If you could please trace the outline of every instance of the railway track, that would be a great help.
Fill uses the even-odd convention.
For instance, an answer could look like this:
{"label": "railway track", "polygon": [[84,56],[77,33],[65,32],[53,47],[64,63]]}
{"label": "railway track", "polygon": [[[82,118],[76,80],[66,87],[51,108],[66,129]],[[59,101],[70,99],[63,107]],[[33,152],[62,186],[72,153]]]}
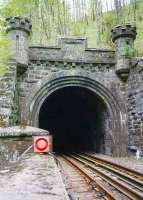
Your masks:
{"label": "railway track", "polygon": [[133,183],[135,183],[134,186],[138,185],[139,187],[140,185],[140,189],[143,193],[143,174],[139,172],[134,170],[118,164],[112,162],[101,158],[100,157],[95,155],[96,154],[86,153],[82,153],[84,154],[79,154],[79,156],[84,158],[92,163],[93,163],[97,166],[99,166],[103,168],[104,169],[108,170],[117,175],[121,178],[121,177],[125,179],[126,181],[128,180]]}
{"label": "railway track", "polygon": [[60,164],[60,168],[62,173],[66,188],[68,194],[70,198],[70,200],[108,200],[108,199],[105,193],[102,191],[96,186],[92,184],[90,176],[85,173],[83,173],[83,171],[77,167],[76,167],[63,156],[58,156],[58,159]]}
{"label": "railway track", "polygon": [[130,200],[128,199],[135,200],[143,200],[143,174],[140,173],[122,166],[118,165],[106,160],[100,158],[96,156],[91,154],[87,154],[83,153],[84,154],[72,154],[62,155],[62,158],[71,165],[79,171],[85,177],[92,186],[97,188],[101,191],[102,195],[104,192],[104,199],[124,200],[125,199]]}

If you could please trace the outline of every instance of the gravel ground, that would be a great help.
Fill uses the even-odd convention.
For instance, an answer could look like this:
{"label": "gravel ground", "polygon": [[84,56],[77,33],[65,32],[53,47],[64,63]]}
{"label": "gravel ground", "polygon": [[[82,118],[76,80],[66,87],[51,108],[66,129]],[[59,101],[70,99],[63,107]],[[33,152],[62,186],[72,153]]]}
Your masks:
{"label": "gravel ground", "polygon": [[[123,158],[124,157],[119,158],[115,158],[110,156],[99,154],[98,155],[99,157],[103,158],[118,164],[125,166],[140,172],[143,173],[143,158],[140,158],[138,161],[134,156]],[[97,154],[95,155],[97,156]]]}
{"label": "gravel ground", "polygon": [[61,169],[62,176],[65,184],[66,185],[66,189],[69,195],[72,200],[103,200],[102,195],[104,198],[104,194],[102,192],[101,193],[97,187],[93,187],[95,188],[93,189],[92,185],[88,183],[84,176],[75,168],[72,166],[61,157],[58,157],[59,165],[59,166]]}

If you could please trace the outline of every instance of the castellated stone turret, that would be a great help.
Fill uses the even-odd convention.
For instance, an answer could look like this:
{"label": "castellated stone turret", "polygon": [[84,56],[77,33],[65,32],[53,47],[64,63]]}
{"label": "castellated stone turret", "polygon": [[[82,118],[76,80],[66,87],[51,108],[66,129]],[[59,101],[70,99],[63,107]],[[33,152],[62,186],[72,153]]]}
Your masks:
{"label": "castellated stone turret", "polygon": [[125,25],[118,26],[114,27],[111,31],[112,35],[112,41],[114,42],[116,50],[116,72],[119,77],[124,81],[127,80],[130,69],[130,60],[134,53],[134,41],[136,37],[136,27],[129,24],[127,24]]}
{"label": "castellated stone turret", "polygon": [[30,22],[27,18],[15,17],[10,17],[6,18],[6,31],[8,34],[10,45],[10,49],[12,52],[12,58],[16,60],[17,64],[21,66],[27,66],[28,64],[28,59],[29,61],[28,54],[28,41],[31,31],[32,26]]}

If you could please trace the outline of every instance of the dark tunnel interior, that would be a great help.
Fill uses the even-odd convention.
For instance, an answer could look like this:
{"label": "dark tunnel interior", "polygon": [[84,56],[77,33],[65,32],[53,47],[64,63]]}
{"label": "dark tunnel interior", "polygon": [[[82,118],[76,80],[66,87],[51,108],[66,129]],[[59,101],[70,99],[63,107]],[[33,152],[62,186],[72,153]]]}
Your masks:
{"label": "dark tunnel interior", "polygon": [[56,152],[76,152],[91,151],[104,153],[104,146],[105,128],[104,123],[105,119],[106,107],[102,99],[95,94],[95,93],[88,89],[81,87],[69,86],[57,90],[50,95],[44,102],[41,107],[39,115],[39,127],[43,129],[49,130],[53,137],[53,150]]}

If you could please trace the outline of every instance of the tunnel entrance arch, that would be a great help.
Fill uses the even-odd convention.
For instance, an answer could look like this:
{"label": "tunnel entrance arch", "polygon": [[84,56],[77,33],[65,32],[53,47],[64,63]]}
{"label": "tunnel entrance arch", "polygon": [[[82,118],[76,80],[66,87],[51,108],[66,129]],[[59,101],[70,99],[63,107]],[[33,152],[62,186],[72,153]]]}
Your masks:
{"label": "tunnel entrance arch", "polygon": [[59,152],[74,152],[93,151],[103,153],[112,151],[109,148],[111,142],[111,138],[109,134],[109,127],[107,127],[107,120],[109,116],[107,108],[105,104],[101,98],[92,91],[86,88],[77,86],[67,86],[59,89],[55,91],[46,98],[41,107],[39,113],[39,128],[51,131],[50,132],[53,136],[53,143],[54,151]]}
{"label": "tunnel entrance arch", "polygon": [[99,99],[98,102],[101,101],[105,108],[106,112],[103,112],[105,115],[102,126],[104,126],[104,132],[106,129],[106,134],[104,134],[103,138],[105,139],[100,142],[104,143],[104,147],[100,149],[104,149],[106,154],[107,153],[111,153],[114,155],[119,156],[123,156],[126,154],[127,146],[127,133],[126,122],[124,119],[124,114],[121,109],[120,103],[118,101],[107,88],[97,81],[94,80],[86,76],[65,76],[61,77],[55,77],[46,81],[37,91],[30,102],[29,108],[30,112],[29,113],[29,117],[31,124],[32,125],[37,127],[41,126],[39,123],[39,118],[41,109],[45,102],[46,101],[53,95],[60,91],[64,88],[72,88],[74,87],[83,89],[87,91],[87,90],[92,92],[92,93],[95,98]]}

